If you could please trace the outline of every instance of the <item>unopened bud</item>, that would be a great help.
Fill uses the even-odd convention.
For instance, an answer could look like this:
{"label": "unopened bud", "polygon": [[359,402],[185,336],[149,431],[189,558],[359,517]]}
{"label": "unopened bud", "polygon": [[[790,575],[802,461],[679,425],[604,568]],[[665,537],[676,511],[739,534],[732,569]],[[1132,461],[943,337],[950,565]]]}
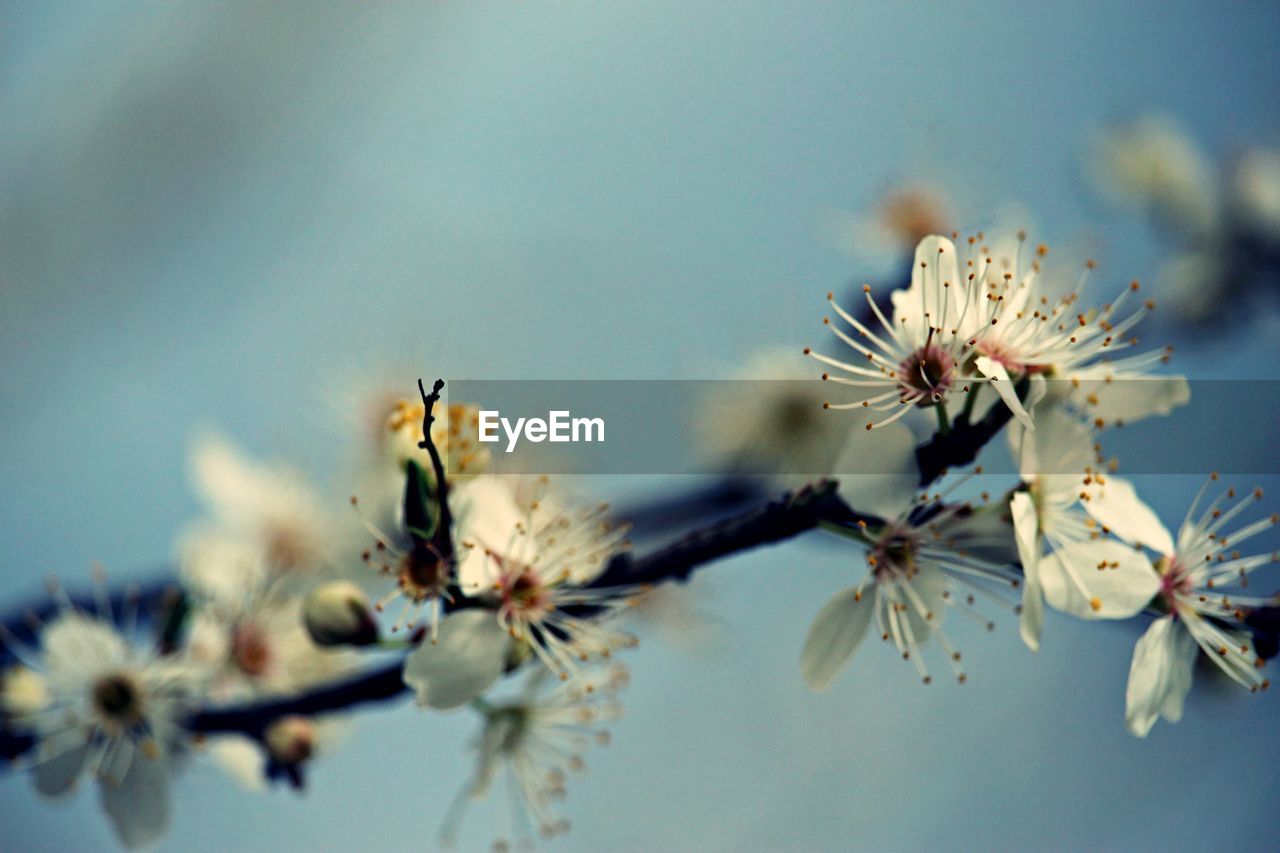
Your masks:
{"label": "unopened bud", "polygon": [[368,598],[358,586],[348,581],[332,581],[318,586],[309,593],[304,601],[303,616],[304,623],[313,641],[320,646],[356,645],[369,645],[377,642],[379,638],[377,622],[372,612]]}
{"label": "unopened bud", "polygon": [[264,741],[271,760],[284,767],[296,767],[304,763],[314,754],[316,747],[316,736],[315,727],[311,720],[302,716],[293,715],[284,717],[272,723],[265,731]]}
{"label": "unopened bud", "polygon": [[0,675],[0,712],[14,716],[23,716],[33,714],[46,708],[50,704],[51,698],[44,676],[24,666],[14,665]]}

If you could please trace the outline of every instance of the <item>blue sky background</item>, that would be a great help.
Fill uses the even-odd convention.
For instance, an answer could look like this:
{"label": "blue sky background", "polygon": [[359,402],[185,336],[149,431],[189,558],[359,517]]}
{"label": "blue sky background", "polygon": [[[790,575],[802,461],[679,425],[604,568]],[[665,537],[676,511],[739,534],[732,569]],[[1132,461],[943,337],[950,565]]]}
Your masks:
{"label": "blue sky background", "polygon": [[[1143,224],[1096,207],[1081,181],[1080,153],[1099,122],[1155,107],[1173,113],[1216,156],[1280,137],[1275,3],[662,3],[174,4],[0,3],[0,465],[0,519],[6,599],[35,595],[49,571],[74,579],[99,558],[119,577],[144,573],[170,556],[174,533],[199,511],[187,482],[186,454],[194,428],[213,424],[256,452],[291,459],[345,495],[343,399],[367,376],[411,383],[420,373],[473,378],[703,378],[717,376],[761,345],[813,343],[826,291],[863,272],[817,237],[820,210],[860,208],[895,177],[926,175],[959,194],[959,228],[987,225],[1004,202],[1021,202],[1048,243],[1096,245],[1107,289],[1153,275],[1166,250]],[[828,596],[852,581],[859,557],[817,542],[752,554],[709,569],[696,605],[715,617],[713,641],[693,654],[654,636],[633,656],[627,718],[569,795],[573,830],[559,849],[954,849],[1247,847],[1270,835],[1280,746],[1275,696],[1249,699],[1200,681],[1183,722],[1136,741],[1122,727],[1123,690],[1136,627],[1050,620],[1039,657],[1022,648],[1011,616],[991,635],[959,632],[972,681],[925,688],[896,656],[870,645],[826,695],[806,691],[796,665],[807,624]],[[415,848],[428,844],[463,775],[472,720],[400,709],[364,714],[347,746],[318,769],[308,796],[244,794],[206,762],[181,779],[169,850]],[[0,779],[0,846],[54,851],[103,845],[110,835],[88,791],[71,803],[40,803],[24,778]],[[1262,320],[1225,337],[1181,336],[1177,367],[1198,376],[1275,378],[1276,327]],[[1197,482],[1180,478],[1140,483],[1167,522],[1176,524]],[[479,810],[463,846],[485,845],[491,836]],[[1187,453],[1213,455],[1213,435],[1186,435]],[[1259,453],[1273,453],[1274,423],[1259,422]]]}

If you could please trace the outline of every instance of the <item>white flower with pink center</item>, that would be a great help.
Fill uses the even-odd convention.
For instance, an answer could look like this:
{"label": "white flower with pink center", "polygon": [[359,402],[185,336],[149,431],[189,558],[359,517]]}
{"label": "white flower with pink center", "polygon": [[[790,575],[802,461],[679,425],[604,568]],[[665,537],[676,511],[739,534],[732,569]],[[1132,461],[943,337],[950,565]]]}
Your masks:
{"label": "white flower with pink center", "polygon": [[1245,556],[1234,547],[1280,523],[1280,514],[1258,519],[1227,533],[1224,529],[1243,511],[1263,496],[1259,489],[1229,505],[1238,496],[1229,488],[1196,517],[1207,483],[1189,509],[1175,542],[1163,528],[1141,530],[1135,538],[1162,555],[1154,568],[1158,576],[1157,604],[1168,612],[1153,623],[1136,644],[1126,692],[1126,723],[1132,734],[1145,737],[1160,716],[1173,723],[1181,718],[1184,700],[1191,687],[1195,657],[1200,649],[1231,679],[1254,692],[1270,684],[1261,669],[1264,663],[1254,645],[1252,632],[1243,623],[1250,608],[1274,604],[1274,598],[1244,594],[1253,571],[1280,560],[1280,553],[1263,553]]}
{"label": "white flower with pink center", "polygon": [[917,245],[910,288],[893,293],[893,322],[886,318],[870,293],[870,286],[864,286],[867,302],[882,328],[874,331],[843,308],[828,294],[828,302],[842,321],[852,328],[853,335],[823,318],[836,336],[860,356],[847,362],[806,348],[805,353],[839,372],[823,374],[823,379],[859,390],[857,400],[827,404],[830,409],[866,408],[877,413],[890,413],[877,422],[868,421],[866,429],[882,427],[903,418],[914,409],[944,405],[952,394],[970,390],[962,370],[972,347],[960,330],[965,327],[964,304],[956,296],[960,283],[954,244],[942,237],[929,236]]}
{"label": "white flower with pink center", "polygon": [[[860,511],[876,513],[889,520],[879,527],[864,524],[846,535],[866,545],[868,570],[858,583],[834,595],[813,620],[802,654],[801,673],[812,690],[824,690],[847,664],[873,626],[883,641],[891,642],[903,659],[913,663],[924,684],[933,681],[923,656],[923,648],[930,639],[940,647],[959,681],[966,681],[960,655],[942,627],[947,610],[956,610],[992,630],[994,622],[978,609],[978,599],[1013,612],[1015,606],[1002,592],[1020,586],[1019,576],[1011,564],[1016,555],[1011,528],[1002,518],[998,507],[942,503],[943,493],[921,501],[915,493],[915,477],[905,473],[898,475],[881,474],[849,477],[841,481],[841,493]],[[902,433],[901,443],[910,446],[907,431],[900,425],[881,434]]]}
{"label": "white flower with pink center", "polygon": [[[1070,387],[1060,392],[1099,426],[1171,411],[1189,400],[1189,390],[1184,377],[1149,377],[1150,368],[1169,361],[1169,348],[1115,357],[1139,343],[1130,332],[1156,305],[1149,299],[1128,311],[1140,286],[1135,280],[1112,301],[1098,308],[1082,309],[1080,302],[1093,262],[1088,262],[1074,289],[1061,296],[1051,296],[1042,283],[1042,263],[1049,250],[1042,243],[1032,251],[1024,251],[1025,235],[1019,232],[1014,258],[998,256],[979,238],[968,238],[961,265],[962,286],[951,289],[963,303],[957,313],[964,318],[959,331],[976,355],[972,366],[987,379],[1022,425],[1033,428],[1032,419],[1013,386],[1020,378],[1065,380]],[[943,253],[954,250],[946,240]]]}

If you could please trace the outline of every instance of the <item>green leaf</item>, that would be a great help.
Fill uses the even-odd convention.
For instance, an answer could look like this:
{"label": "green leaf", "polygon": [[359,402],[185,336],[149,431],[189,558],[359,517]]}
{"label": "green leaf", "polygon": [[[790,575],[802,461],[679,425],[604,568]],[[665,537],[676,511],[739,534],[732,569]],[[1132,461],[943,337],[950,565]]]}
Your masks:
{"label": "green leaf", "polygon": [[428,476],[416,462],[410,460],[407,465],[404,501],[404,524],[407,531],[416,541],[427,542],[435,535],[437,521],[432,505],[432,492]]}

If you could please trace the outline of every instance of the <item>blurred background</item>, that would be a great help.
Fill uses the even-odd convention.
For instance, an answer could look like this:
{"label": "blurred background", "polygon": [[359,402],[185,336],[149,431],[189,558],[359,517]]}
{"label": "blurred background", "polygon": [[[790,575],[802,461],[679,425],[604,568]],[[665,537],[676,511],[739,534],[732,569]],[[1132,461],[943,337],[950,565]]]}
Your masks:
{"label": "blurred background", "polygon": [[[172,557],[174,533],[201,511],[189,484],[187,453],[195,430],[214,426],[255,453],[296,463],[343,500],[348,491],[363,390],[439,374],[448,378],[717,378],[768,345],[800,347],[820,340],[824,293],[855,280],[895,280],[894,246],[864,238],[883,198],[901,185],[926,185],[944,199],[946,228],[975,229],[1012,221],[1053,246],[1099,258],[1101,300],[1138,277],[1163,306],[1144,342],[1178,346],[1175,367],[1195,378],[1274,379],[1280,329],[1266,291],[1275,281],[1263,225],[1279,203],[1272,150],[1280,141],[1276,3],[484,3],[0,3],[0,524],[5,603],[38,598],[46,574],[82,581],[96,558],[118,579],[152,574]],[[612,747],[593,752],[564,809],[575,827],[558,849],[813,849],[1242,848],[1271,836],[1279,739],[1276,696],[1247,697],[1200,677],[1183,721],[1137,741],[1123,727],[1123,689],[1138,625],[1084,625],[1051,615],[1038,657],[1021,646],[1012,616],[991,635],[959,632],[971,682],[922,687],[908,665],[869,645],[826,695],[806,691],[797,664],[807,625],[825,599],[853,580],[860,557],[816,542],[754,553],[710,568],[692,588],[693,630],[650,633],[631,660],[633,679]],[[362,714],[347,745],[316,768],[308,792],[245,793],[210,764],[197,762],[179,782],[168,850],[418,848],[428,846],[468,767],[469,716],[421,714],[404,705]],[[36,850],[84,849],[113,843],[90,790],[69,802],[41,802],[23,777],[0,779],[0,846]],[[1149,117],[1175,138],[1172,174],[1116,154],[1098,135]],[[1138,483],[1167,524],[1177,524],[1199,479],[1169,476]],[[595,484],[604,496],[655,494],[663,483],[622,478]],[[465,848],[488,844],[490,812],[477,808],[461,838]],[[1275,422],[1259,419],[1257,454],[1274,454]],[[1143,177],[1184,190],[1170,198],[1142,196]],[[1211,467],[1213,435],[1185,436]],[[1222,417],[1250,418],[1246,383],[1239,408]]]}

